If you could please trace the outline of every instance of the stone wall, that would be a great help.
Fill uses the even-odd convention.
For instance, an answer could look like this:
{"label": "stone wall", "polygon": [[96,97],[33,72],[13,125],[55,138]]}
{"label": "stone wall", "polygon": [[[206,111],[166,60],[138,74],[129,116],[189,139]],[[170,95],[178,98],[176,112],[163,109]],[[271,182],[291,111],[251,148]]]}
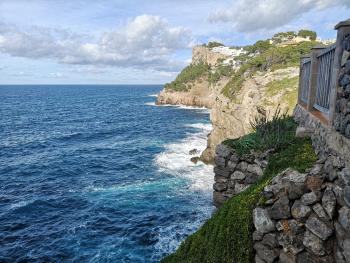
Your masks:
{"label": "stone wall", "polygon": [[335,111],[334,121],[333,126],[334,124],[335,129],[348,138],[350,138],[350,34],[344,38],[342,45],[343,51],[341,59],[341,65],[339,81],[339,87],[337,91],[337,99]]}
{"label": "stone wall", "polygon": [[329,126],[323,124],[311,114],[298,105],[295,110],[295,118],[298,123],[310,132],[313,145],[319,159],[313,168],[304,174],[288,169],[273,179],[272,183],[265,188],[262,194],[265,200],[264,204],[254,210],[253,214],[255,229],[253,236],[256,258],[254,262],[350,262],[350,159],[350,141]]}
{"label": "stone wall", "polygon": [[257,181],[263,174],[263,172],[267,165],[267,153],[261,154],[252,153],[244,156],[239,156],[231,149],[223,144],[219,144],[216,148],[215,165],[214,171],[215,175],[214,191],[213,196],[214,204],[218,207],[228,199],[234,195],[238,194],[246,189]]}

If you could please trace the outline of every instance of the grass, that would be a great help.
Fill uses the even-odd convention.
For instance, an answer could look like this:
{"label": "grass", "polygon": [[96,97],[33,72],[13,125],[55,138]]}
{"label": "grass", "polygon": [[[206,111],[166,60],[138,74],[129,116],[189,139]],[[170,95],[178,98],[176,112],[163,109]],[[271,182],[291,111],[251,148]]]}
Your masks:
{"label": "grass", "polygon": [[297,102],[297,95],[299,76],[291,78],[286,78],[279,80],[273,81],[267,84],[266,87],[266,91],[267,99],[266,97],[265,99],[265,103],[269,105],[269,100],[268,98],[270,98],[276,95],[281,94],[281,96],[280,101],[281,101],[285,102],[288,106],[289,109],[293,109],[295,106]]}
{"label": "grass", "polygon": [[[274,121],[281,122],[278,124],[261,124],[253,134],[260,129],[267,131],[269,129],[266,125],[274,126],[277,129],[285,127],[279,135],[285,138],[275,152],[269,156],[268,165],[262,177],[257,183],[250,187],[245,191],[231,198],[196,232],[190,236],[184,241],[176,252],[163,259],[161,262],[166,263],[225,263],[232,262],[247,263],[254,262],[254,254],[252,237],[253,225],[252,211],[260,201],[263,188],[270,183],[271,179],[287,168],[291,168],[303,172],[314,164],[317,159],[312,146],[310,139],[298,138],[290,135],[295,133],[296,125],[291,118],[284,117]],[[243,145],[243,141],[251,140],[249,138],[257,135],[250,134],[239,139]],[[251,144],[250,149],[261,146],[257,141],[256,144]],[[240,144],[236,143],[232,147],[236,147]],[[256,136],[254,140],[258,140]]]}

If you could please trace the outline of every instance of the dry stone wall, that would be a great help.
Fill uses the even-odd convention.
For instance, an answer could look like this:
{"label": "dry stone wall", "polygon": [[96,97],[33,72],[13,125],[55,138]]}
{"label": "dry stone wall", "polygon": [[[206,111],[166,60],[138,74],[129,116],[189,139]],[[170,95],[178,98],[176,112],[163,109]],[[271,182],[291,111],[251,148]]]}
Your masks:
{"label": "dry stone wall", "polygon": [[341,62],[341,67],[339,81],[339,86],[337,93],[337,100],[336,104],[335,113],[334,125],[335,129],[345,136],[345,137],[350,138],[350,34],[345,37],[342,44],[343,52]]}
{"label": "dry stone wall", "polygon": [[228,199],[234,195],[238,194],[246,189],[257,181],[263,174],[263,172],[267,165],[267,157],[268,153],[259,154],[257,153],[253,153],[242,156],[240,156],[230,148],[223,144],[219,144],[216,148],[215,165],[214,171],[215,175],[214,191],[213,196],[214,204],[218,207]]}

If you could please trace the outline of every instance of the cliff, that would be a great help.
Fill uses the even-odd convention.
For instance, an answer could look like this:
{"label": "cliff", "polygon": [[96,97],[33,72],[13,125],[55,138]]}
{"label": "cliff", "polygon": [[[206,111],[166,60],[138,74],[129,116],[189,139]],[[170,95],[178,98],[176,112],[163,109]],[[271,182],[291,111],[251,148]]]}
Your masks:
{"label": "cliff", "polygon": [[[262,50],[259,44],[255,46],[244,48],[232,48],[221,46],[210,48],[206,46],[194,47],[191,65],[184,69],[174,81],[166,85],[164,90],[159,94],[156,104],[179,104],[211,108],[210,118],[214,129],[209,135],[207,149],[202,153],[201,160],[207,163],[213,163],[215,147],[222,141],[228,138],[237,138],[251,131],[250,121],[256,117],[258,107],[263,107],[272,114],[278,105],[284,110],[291,112],[296,103],[296,99],[299,70],[297,64],[289,57],[273,62],[270,58],[270,52],[288,52],[292,54],[306,52],[311,46],[311,41],[310,44],[301,43],[289,51],[289,47],[278,47],[270,44]],[[266,65],[257,65],[257,60],[266,59]]]}

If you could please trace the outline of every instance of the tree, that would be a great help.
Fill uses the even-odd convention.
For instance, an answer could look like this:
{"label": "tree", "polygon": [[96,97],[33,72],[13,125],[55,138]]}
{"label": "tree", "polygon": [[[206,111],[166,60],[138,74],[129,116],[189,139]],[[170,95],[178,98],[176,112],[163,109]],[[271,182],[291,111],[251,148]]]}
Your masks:
{"label": "tree", "polygon": [[314,31],[302,29],[302,30],[299,31],[298,34],[299,37],[307,38],[308,36],[310,39],[311,40],[316,40],[317,36],[317,33]]}

